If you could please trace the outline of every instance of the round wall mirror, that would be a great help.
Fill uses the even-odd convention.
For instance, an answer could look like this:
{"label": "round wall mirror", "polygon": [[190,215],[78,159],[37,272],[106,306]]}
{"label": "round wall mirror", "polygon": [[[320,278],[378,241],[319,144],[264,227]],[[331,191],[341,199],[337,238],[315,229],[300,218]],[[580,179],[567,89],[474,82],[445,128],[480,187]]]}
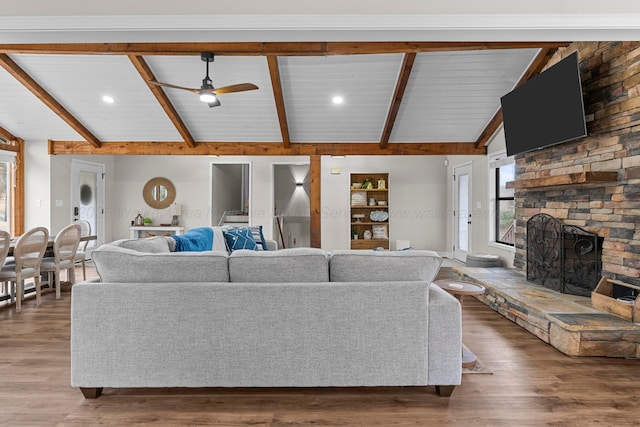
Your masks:
{"label": "round wall mirror", "polygon": [[174,202],[176,195],[175,187],[167,178],[157,177],[149,180],[145,185],[143,189],[143,197],[146,203],[151,207],[157,209],[164,209],[170,206]]}

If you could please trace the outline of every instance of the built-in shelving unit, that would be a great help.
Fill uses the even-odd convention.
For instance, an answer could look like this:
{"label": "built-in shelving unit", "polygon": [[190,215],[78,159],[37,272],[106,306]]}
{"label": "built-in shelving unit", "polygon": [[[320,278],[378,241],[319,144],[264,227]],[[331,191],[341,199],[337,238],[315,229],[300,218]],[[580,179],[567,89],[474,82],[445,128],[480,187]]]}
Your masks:
{"label": "built-in shelving unit", "polygon": [[351,247],[351,249],[369,249],[380,248],[389,249],[389,173],[355,173],[350,176]]}

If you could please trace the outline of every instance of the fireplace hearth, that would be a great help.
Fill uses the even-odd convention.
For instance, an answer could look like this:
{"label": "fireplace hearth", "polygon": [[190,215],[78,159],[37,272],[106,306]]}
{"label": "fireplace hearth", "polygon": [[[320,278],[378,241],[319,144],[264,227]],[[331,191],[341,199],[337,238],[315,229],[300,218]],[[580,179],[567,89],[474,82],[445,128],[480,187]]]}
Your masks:
{"label": "fireplace hearth", "polygon": [[603,239],[596,234],[587,231],[579,227],[562,223],[561,221],[547,214],[536,214],[527,221],[527,280],[553,290],[568,294],[590,296],[600,280],[602,263],[601,259]]}

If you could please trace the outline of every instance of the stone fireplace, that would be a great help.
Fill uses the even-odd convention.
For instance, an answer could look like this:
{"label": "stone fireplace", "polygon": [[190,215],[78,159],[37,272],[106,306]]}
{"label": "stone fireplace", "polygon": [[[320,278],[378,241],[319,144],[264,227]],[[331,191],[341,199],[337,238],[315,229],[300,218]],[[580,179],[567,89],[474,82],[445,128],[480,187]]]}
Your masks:
{"label": "stone fireplace", "polygon": [[536,214],[527,221],[527,280],[540,285],[559,292],[575,295],[589,296],[599,282],[601,275],[601,256],[603,239],[596,234],[587,231],[579,227],[565,224],[559,220],[547,214]]}
{"label": "stone fireplace", "polygon": [[[577,42],[556,51],[548,67],[577,50],[580,66],[587,123],[588,137],[516,156],[516,180],[511,184],[515,191],[516,217],[516,251],[513,267],[529,274],[530,264],[540,263],[541,259],[529,260],[527,223],[537,214],[546,214],[560,221],[568,234],[579,240],[576,257],[590,245],[600,253],[601,269],[596,274],[640,286],[640,42]],[[599,236],[597,240],[584,247],[582,233]],[[583,270],[574,269],[559,274],[581,276]],[[569,255],[558,252],[556,258],[567,260]],[[565,235],[562,239],[564,247],[572,245]],[[595,271],[595,266],[586,269]],[[539,272],[533,276],[544,276]]]}

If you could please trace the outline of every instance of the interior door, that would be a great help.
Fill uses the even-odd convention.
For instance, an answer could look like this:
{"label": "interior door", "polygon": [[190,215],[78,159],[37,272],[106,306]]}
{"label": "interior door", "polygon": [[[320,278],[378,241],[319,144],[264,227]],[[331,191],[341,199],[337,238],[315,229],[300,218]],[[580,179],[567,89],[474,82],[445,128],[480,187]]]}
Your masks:
{"label": "interior door", "polygon": [[97,235],[97,241],[89,241],[89,247],[94,246],[99,246],[104,240],[104,165],[76,160],[74,159],[72,163],[71,183],[72,187],[71,193],[72,209],[72,221],[81,220],[87,220],[91,225],[91,233]]}
{"label": "interior door", "polygon": [[454,244],[453,250],[454,258],[464,262],[468,253],[471,251],[472,201],[471,197],[472,167],[471,163],[454,167],[454,236],[453,240]]}

